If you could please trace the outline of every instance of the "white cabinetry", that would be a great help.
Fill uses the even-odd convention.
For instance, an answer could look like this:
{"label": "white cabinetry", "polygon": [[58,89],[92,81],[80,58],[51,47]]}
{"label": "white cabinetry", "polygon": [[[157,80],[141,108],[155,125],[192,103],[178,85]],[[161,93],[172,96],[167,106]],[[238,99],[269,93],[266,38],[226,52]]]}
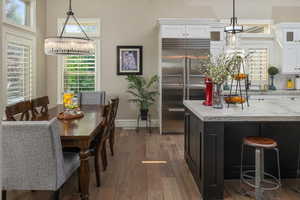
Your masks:
{"label": "white cabinetry", "polygon": [[299,59],[300,53],[300,45],[284,45],[282,53],[283,54],[282,57],[283,65],[282,72],[285,73],[292,74],[296,73],[300,73],[300,57]]}
{"label": "white cabinetry", "polygon": [[161,28],[161,37],[164,38],[210,38],[208,26],[200,25],[162,25]]}
{"label": "white cabinetry", "polygon": [[282,73],[287,74],[300,74],[300,23],[282,23],[277,25],[277,37],[280,44],[281,50],[281,59]]}

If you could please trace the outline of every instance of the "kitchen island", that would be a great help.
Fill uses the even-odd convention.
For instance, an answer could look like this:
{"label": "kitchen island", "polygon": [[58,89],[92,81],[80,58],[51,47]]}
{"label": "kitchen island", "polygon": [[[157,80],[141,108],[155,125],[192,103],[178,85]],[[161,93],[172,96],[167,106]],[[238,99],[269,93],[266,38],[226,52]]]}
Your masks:
{"label": "kitchen island", "polygon": [[[300,100],[286,99],[284,100],[270,100],[260,101],[256,100],[250,101],[250,107],[245,107],[243,111],[239,105],[233,105],[228,108],[226,104],[223,109],[216,109],[202,105],[202,101],[184,101],[185,109],[185,158],[202,195],[204,200],[219,199],[223,199],[224,179],[239,179],[240,172],[241,150],[242,138],[249,136],[261,136],[273,138],[277,141],[280,152],[280,156],[281,178],[295,178],[296,174],[300,140]],[[276,170],[275,157],[274,152],[265,151],[265,170],[277,176]],[[255,169],[254,156],[254,151],[249,150],[245,155],[244,169]]]}

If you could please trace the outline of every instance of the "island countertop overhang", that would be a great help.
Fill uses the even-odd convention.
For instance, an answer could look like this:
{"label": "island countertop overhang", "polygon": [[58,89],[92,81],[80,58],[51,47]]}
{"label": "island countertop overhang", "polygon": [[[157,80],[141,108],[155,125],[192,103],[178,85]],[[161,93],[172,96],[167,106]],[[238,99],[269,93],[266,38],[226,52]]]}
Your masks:
{"label": "island countertop overhang", "polygon": [[278,100],[258,101],[250,101],[250,105],[248,108],[245,104],[243,111],[240,105],[232,105],[228,108],[227,104],[225,104],[223,109],[215,109],[211,107],[202,105],[203,101],[187,100],[183,102],[184,106],[196,115],[200,119],[203,121],[220,122],[248,121],[300,121],[300,100],[290,100],[282,101]]}

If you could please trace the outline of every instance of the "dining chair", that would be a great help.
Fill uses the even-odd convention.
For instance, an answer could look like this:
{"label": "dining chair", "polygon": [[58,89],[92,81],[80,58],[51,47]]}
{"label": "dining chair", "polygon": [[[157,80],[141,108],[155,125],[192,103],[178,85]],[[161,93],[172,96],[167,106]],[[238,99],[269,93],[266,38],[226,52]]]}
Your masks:
{"label": "dining chair", "polygon": [[31,108],[33,116],[34,117],[36,117],[38,115],[43,115],[48,113],[49,97],[47,96],[42,96],[44,97],[39,97],[31,100]]}
{"label": "dining chair", "polygon": [[2,146],[2,164],[1,168],[2,172],[2,191],[3,199],[6,199],[6,191],[15,190],[27,190],[32,191],[39,190],[54,191],[54,199],[59,200],[59,193],[60,189],[63,185],[80,166],[79,154],[71,152],[63,152],[59,133],[61,128],[61,125],[56,118],[49,121],[19,121],[15,122],[9,121],[3,121],[1,126],[2,136],[1,144]]}
{"label": "dining chair", "polygon": [[79,93],[80,105],[104,105],[105,103],[105,99],[106,95],[105,91],[86,91]]}
{"label": "dining chair", "polygon": [[111,124],[110,123],[111,128],[110,129],[111,133],[110,131],[109,141],[111,153],[112,156],[114,156],[114,149],[115,133],[115,122],[117,114],[119,102],[119,98],[114,98],[112,99],[111,99],[113,110]]}
{"label": "dining chair", "polygon": [[92,142],[90,147],[89,150],[91,152],[91,156],[94,156],[94,160],[96,176],[96,181],[97,187],[100,187],[101,183],[100,171],[99,159],[101,155],[103,171],[105,171],[107,166],[108,161],[107,163],[106,146],[106,141],[107,141],[110,130],[109,129],[109,122],[112,118],[113,114],[112,104],[109,104],[104,106],[103,113],[103,119],[100,126],[98,130],[99,130],[95,138]]}
{"label": "dining chair", "polygon": [[26,121],[30,120],[31,103],[28,99],[28,101],[25,101],[19,102],[15,104],[7,106],[6,107],[5,111],[6,115],[6,120],[9,121]]}

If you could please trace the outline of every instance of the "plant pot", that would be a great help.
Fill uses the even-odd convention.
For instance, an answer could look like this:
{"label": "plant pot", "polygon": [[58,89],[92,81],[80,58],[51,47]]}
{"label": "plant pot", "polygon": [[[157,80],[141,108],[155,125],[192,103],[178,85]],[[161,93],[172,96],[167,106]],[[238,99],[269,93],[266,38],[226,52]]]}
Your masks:
{"label": "plant pot", "polygon": [[141,120],[148,120],[148,114],[149,110],[147,109],[140,109],[140,112]]}

